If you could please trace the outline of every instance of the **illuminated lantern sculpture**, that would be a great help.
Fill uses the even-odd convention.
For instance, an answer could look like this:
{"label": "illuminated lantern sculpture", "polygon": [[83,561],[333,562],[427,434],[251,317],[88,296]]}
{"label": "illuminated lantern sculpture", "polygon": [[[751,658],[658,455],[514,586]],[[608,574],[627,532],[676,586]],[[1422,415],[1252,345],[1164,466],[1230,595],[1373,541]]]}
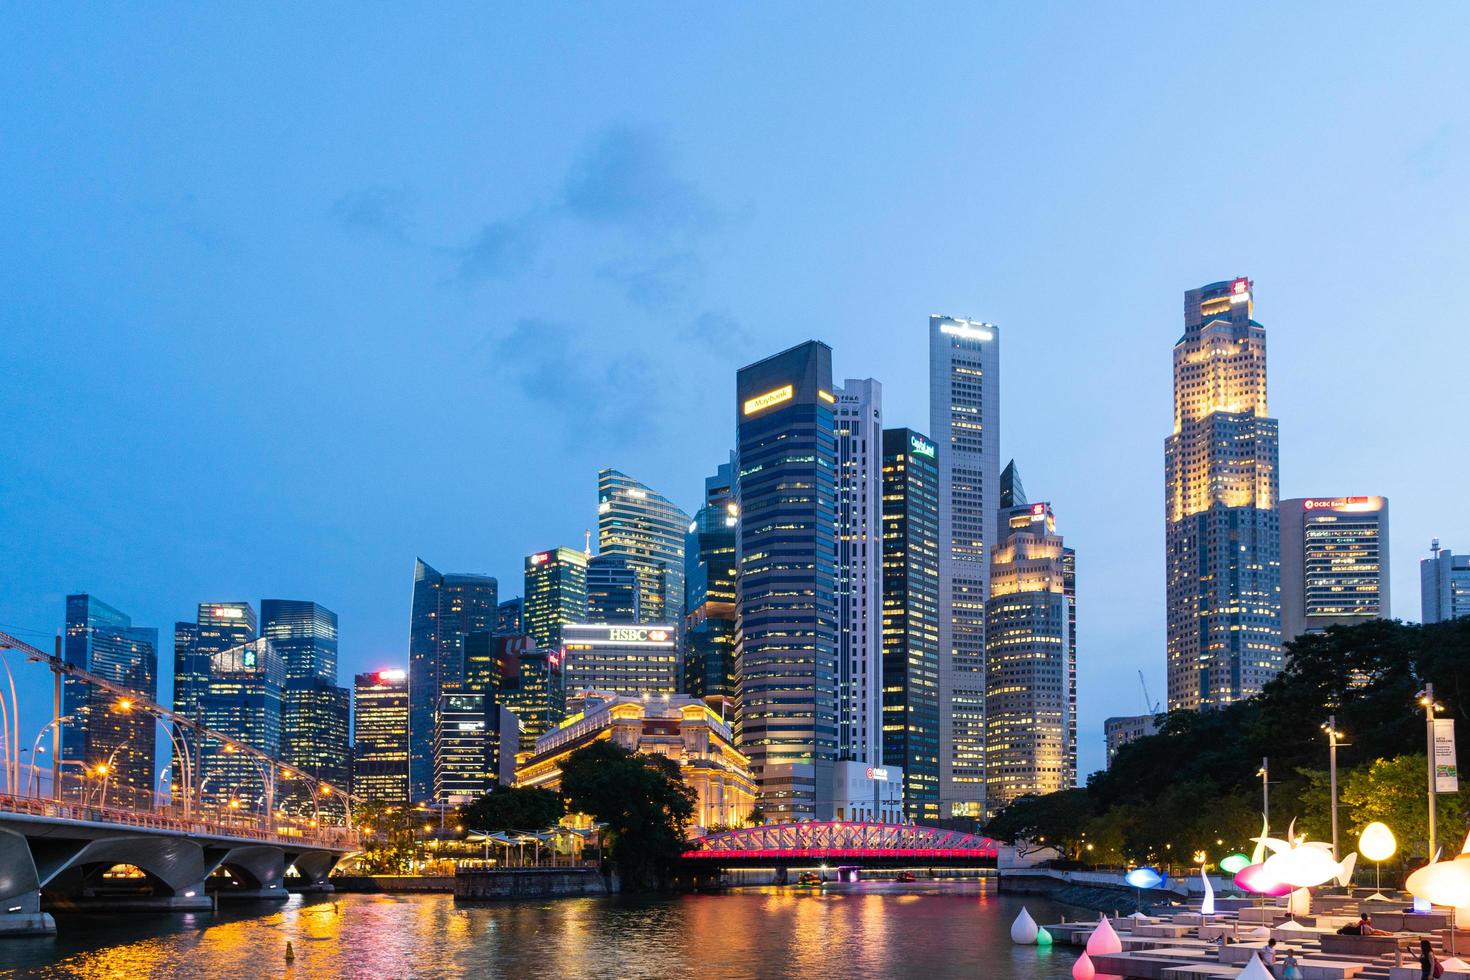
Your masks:
{"label": "illuminated lantern sculpture", "polygon": [[1237,976],[1237,980],[1273,980],[1273,975],[1265,968],[1257,954],[1253,954],[1248,964]]}
{"label": "illuminated lantern sculpture", "polygon": [[1105,916],[1100,916],[1099,924],[1089,937],[1085,947],[1087,954],[1098,955],[1108,955],[1120,953],[1123,947],[1121,941]]}
{"label": "illuminated lantern sculpture", "polygon": [[1285,840],[1267,837],[1260,838],[1257,842],[1274,852],[1264,863],[1264,871],[1277,881],[1293,887],[1290,909],[1294,914],[1308,914],[1310,910],[1310,889],[1335,879],[1345,886],[1350,879],[1357,856],[1356,851],[1340,862],[1333,860],[1330,845],[1322,842],[1309,842],[1294,838],[1294,821],[1289,829],[1289,839]]}
{"label": "illuminated lantern sculpture", "polygon": [[1036,939],[1036,946],[1051,946],[1054,940],[1050,933],[1044,928],[1038,928]]}
{"label": "illuminated lantern sculpture", "polygon": [[1206,872],[1206,867],[1202,862],[1201,867],[1201,875],[1204,887],[1204,896],[1201,905],[1201,915],[1209,916],[1215,914],[1215,905],[1213,889]]}
{"label": "illuminated lantern sculpture", "polygon": [[1129,885],[1138,889],[1154,888],[1163,884],[1167,879],[1167,875],[1162,874],[1154,867],[1141,867],[1129,871],[1124,877],[1124,881]]}
{"label": "illuminated lantern sculpture", "polygon": [[1264,864],[1256,863],[1247,866],[1235,874],[1234,880],[1236,885],[1247,892],[1268,897],[1278,897],[1290,894],[1293,890],[1292,886],[1277,881],[1266,872]]}
{"label": "illuminated lantern sculpture", "polygon": [[1226,873],[1234,875],[1252,863],[1251,859],[1242,853],[1235,853],[1222,858],[1219,864],[1220,869]]}
{"label": "illuminated lantern sculpture", "polygon": [[1074,964],[1072,971],[1073,980],[1093,980],[1096,976],[1096,972],[1089,956],[1084,952]]}
{"label": "illuminated lantern sculpture", "polygon": [[1436,861],[1412,873],[1405,884],[1405,888],[1417,899],[1422,899],[1433,904],[1454,907],[1458,916],[1470,914],[1470,837],[1468,837],[1460,856],[1448,861]]}
{"label": "illuminated lantern sculpture", "polygon": [[1024,906],[1020,913],[1013,922],[1010,933],[1013,943],[1021,945],[1030,945],[1036,943],[1039,931],[1038,926]]}
{"label": "illuminated lantern sculpture", "polygon": [[1375,863],[1375,893],[1366,900],[1390,901],[1381,892],[1381,862],[1392,857],[1396,851],[1397,843],[1391,829],[1381,822],[1373,822],[1366,826],[1359,837],[1359,853]]}

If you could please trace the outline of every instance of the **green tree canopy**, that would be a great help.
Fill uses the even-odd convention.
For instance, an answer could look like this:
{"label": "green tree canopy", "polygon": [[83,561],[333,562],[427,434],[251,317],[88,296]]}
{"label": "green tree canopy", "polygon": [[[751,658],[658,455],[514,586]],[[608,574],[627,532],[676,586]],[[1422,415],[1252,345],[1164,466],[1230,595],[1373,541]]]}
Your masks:
{"label": "green tree canopy", "polygon": [[694,813],[695,792],[683,783],[677,764],[662,756],[637,754],[604,739],[569,754],[562,767],[562,790],[570,810],[589,814],[603,825],[608,853],[622,875],[625,888],[639,889],[654,886],[665,880],[685,847],[687,825]]}
{"label": "green tree canopy", "polygon": [[479,797],[461,809],[461,823],[470,830],[491,832],[508,830],[541,831],[553,826],[565,815],[566,808],[561,795],[549,789],[498,787],[491,792]]}

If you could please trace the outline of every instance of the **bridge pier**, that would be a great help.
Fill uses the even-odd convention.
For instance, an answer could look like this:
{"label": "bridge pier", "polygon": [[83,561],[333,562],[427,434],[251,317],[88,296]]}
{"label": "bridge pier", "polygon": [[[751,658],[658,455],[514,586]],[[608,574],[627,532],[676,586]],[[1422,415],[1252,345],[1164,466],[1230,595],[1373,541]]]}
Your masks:
{"label": "bridge pier", "polygon": [[214,864],[206,883],[218,900],[285,901],[290,897],[285,885],[286,860],[283,851],[278,847],[267,845],[246,845],[232,848],[211,848],[206,851],[207,856]]}
{"label": "bridge pier", "polygon": [[296,875],[285,878],[285,887],[293,892],[313,894],[335,892],[335,887],[329,880],[330,873],[340,861],[340,855],[320,850],[313,850],[293,854],[289,853],[285,855],[287,866],[295,869]]}

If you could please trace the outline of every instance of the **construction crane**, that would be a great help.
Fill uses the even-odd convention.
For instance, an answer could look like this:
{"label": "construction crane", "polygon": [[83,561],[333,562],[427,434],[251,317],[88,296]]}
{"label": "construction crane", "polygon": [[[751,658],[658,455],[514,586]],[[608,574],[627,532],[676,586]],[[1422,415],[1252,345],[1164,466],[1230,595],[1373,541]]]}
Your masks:
{"label": "construction crane", "polygon": [[1155,715],[1159,714],[1161,710],[1161,706],[1160,702],[1155,701],[1150,698],[1143,671],[1139,670],[1138,675],[1142,691],[1146,714]]}

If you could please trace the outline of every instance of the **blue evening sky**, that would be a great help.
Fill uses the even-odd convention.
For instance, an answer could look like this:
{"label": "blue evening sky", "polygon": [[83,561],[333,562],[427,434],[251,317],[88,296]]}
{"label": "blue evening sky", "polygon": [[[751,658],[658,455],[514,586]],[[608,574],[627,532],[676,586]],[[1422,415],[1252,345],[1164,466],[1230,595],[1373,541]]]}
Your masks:
{"label": "blue evening sky", "polygon": [[[1393,613],[1419,618],[1417,565],[1432,539],[1470,551],[1464,396],[1470,353],[1463,293],[1470,282],[1470,6],[1362,4],[960,4],[196,5],[4,4],[0,20],[0,625],[47,644],[69,591],[87,590],[161,630],[163,663],[171,666],[171,628],[202,600],[316,599],[341,615],[342,674],[405,663],[412,562],[499,575],[504,596],[519,594],[525,553],[581,539],[595,523],[595,470],[617,466],[691,508],[733,441],[735,368],[809,337],[831,344],[838,378],[875,376],[885,384],[886,423],[927,429],[926,316],[939,311],[1002,325],[1002,446],[1079,554],[1081,770],[1100,767],[1102,718],[1142,710],[1137,671],[1164,697],[1162,445],[1171,423],[1170,347],[1182,330],[1182,291],[1216,279],[1251,275],[1268,337],[1284,496],[1382,493],[1392,499]],[[50,713],[44,677],[20,667],[26,744]]]}

